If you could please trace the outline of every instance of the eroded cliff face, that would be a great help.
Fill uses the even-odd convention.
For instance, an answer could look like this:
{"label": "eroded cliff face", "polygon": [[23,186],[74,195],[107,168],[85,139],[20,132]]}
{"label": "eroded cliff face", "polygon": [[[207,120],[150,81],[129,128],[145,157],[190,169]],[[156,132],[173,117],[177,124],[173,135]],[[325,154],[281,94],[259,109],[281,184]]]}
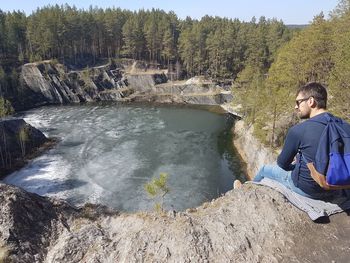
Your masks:
{"label": "eroded cliff face", "polygon": [[69,103],[88,102],[106,100],[118,100],[124,96],[123,90],[126,86],[126,82],[122,75],[121,68],[118,68],[117,65],[107,65],[79,71],[67,71],[63,65],[59,64],[54,64],[49,61],[25,64],[21,69],[20,80],[21,85],[18,88],[17,95],[12,104],[17,109],[25,109],[50,104],[60,104]]}
{"label": "eroded cliff face", "polygon": [[40,131],[28,124],[22,119],[13,119],[9,120],[0,121],[0,178],[13,171],[20,168],[26,164],[27,160],[39,153],[54,143],[54,140],[50,140]]}
{"label": "eroded cliff face", "polygon": [[233,129],[234,135],[234,145],[239,153],[241,155],[247,166],[247,174],[249,179],[253,179],[261,167],[266,164],[271,164],[276,163],[277,157],[277,153],[273,153],[271,149],[267,148],[257,139],[253,135],[253,126],[249,127],[245,127],[244,121],[241,120],[236,122]]}
{"label": "eroded cliff face", "polygon": [[217,105],[232,100],[232,96],[230,92],[224,90],[213,83],[203,85],[195,82],[178,84],[177,82],[168,83],[165,70],[149,70],[141,65],[143,64],[138,62],[129,63],[110,64],[77,71],[68,71],[62,64],[55,64],[49,60],[44,62],[30,63],[21,67],[20,80],[21,85],[17,86],[16,96],[12,99],[12,103],[15,109],[20,110],[50,104],[57,104],[102,101],[151,101],[163,103],[176,103]]}
{"label": "eroded cliff face", "polygon": [[282,195],[266,187],[246,184],[240,189],[229,192],[224,196],[202,206],[182,212],[123,214],[104,207],[88,205],[78,209],[70,206],[63,201],[51,199],[28,193],[16,187],[0,184],[0,196],[1,204],[0,211],[0,256],[3,261],[14,262],[333,262],[348,262],[350,225],[348,216],[344,214],[334,215],[329,224],[314,224],[306,215],[289,204]]}
{"label": "eroded cliff face", "polygon": [[188,104],[205,105],[219,105],[227,103],[232,101],[233,97],[230,91],[227,91],[213,83],[203,83],[197,80],[191,81],[191,78],[189,81],[175,82],[161,84],[154,86],[151,92],[145,92],[142,99],[147,98],[151,101],[170,103]]}

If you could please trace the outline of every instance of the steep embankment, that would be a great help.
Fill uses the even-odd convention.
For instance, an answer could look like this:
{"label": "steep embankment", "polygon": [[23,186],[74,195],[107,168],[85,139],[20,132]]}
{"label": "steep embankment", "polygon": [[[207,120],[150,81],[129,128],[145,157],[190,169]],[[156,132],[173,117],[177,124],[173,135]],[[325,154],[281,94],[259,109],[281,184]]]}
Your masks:
{"label": "steep embankment", "polygon": [[67,71],[63,65],[51,63],[49,60],[45,62],[24,64],[21,69],[20,78],[21,85],[18,88],[17,96],[12,101],[13,106],[17,109],[24,109],[49,104],[56,104],[86,102],[108,100],[116,100],[123,97],[124,94],[122,89],[126,86],[125,82],[119,69],[115,66],[108,65],[80,71]]}
{"label": "steep embankment", "polygon": [[250,179],[253,179],[261,167],[266,164],[271,164],[276,163],[277,154],[273,153],[271,149],[266,148],[265,146],[260,143],[258,139],[254,137],[253,132],[253,126],[247,127],[245,126],[244,121],[237,121],[233,129],[234,137],[234,145],[237,150],[246,164],[247,166],[247,174]]}
{"label": "steep embankment", "polygon": [[55,64],[50,61],[43,61],[45,62],[31,63],[22,66],[20,76],[20,84],[17,89],[16,94],[11,100],[14,107],[17,110],[30,108],[48,104],[57,104],[87,102],[98,101],[149,101],[165,103],[213,104],[216,105],[232,100],[232,96],[229,91],[225,91],[214,83],[206,83],[204,84],[199,81],[179,84],[176,82],[167,83],[166,70],[150,70],[141,65],[142,63],[126,61],[128,63],[110,64],[77,71],[68,71],[62,64]]}
{"label": "steep embankment", "polygon": [[54,140],[50,140],[46,138],[44,134],[21,119],[15,119],[9,120],[0,121],[0,178],[13,171],[20,168],[26,164],[27,160],[33,157],[49,147],[54,143]]}

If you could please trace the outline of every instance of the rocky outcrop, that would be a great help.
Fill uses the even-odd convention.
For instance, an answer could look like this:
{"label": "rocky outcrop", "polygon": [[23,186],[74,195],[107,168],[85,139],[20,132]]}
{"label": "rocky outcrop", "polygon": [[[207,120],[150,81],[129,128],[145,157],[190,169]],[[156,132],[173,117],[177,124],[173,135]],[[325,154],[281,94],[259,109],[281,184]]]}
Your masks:
{"label": "rocky outcrop", "polygon": [[253,135],[253,126],[247,127],[245,126],[244,121],[241,120],[236,122],[233,129],[234,137],[234,145],[237,150],[246,164],[247,169],[247,175],[252,180],[259,170],[263,165],[268,164],[276,163],[277,153],[273,153],[271,149],[266,147],[257,139]]}
{"label": "rocky outcrop", "polygon": [[194,81],[196,82],[189,80],[187,81],[166,83],[157,85],[155,85],[149,89],[144,90],[141,93],[132,95],[134,101],[149,101],[163,103],[190,104],[203,105],[220,105],[232,101],[233,97],[230,91],[226,91],[212,82],[202,83],[199,81]]}
{"label": "rocky outcrop", "polygon": [[150,69],[141,63],[127,61],[124,63],[116,63],[95,67],[89,69],[69,71],[61,64],[54,64],[51,60],[38,63],[30,63],[22,66],[20,76],[20,84],[17,91],[11,102],[15,109],[21,110],[48,104],[57,104],[102,101],[153,101],[163,103],[173,102],[177,103],[218,105],[232,100],[232,96],[230,92],[224,90],[213,83],[209,83],[204,84],[198,79],[181,83],[175,82],[167,83],[166,71]]}
{"label": "rocky outcrop", "polygon": [[17,188],[2,184],[0,184],[0,200],[1,204],[0,211],[1,215],[0,236],[0,262],[43,262],[51,242],[57,237],[64,227],[67,227],[64,220],[76,211],[65,203],[57,200],[51,202],[47,199],[34,194],[27,193]]}
{"label": "rocky outcrop", "polygon": [[1,177],[21,167],[25,164],[28,159],[37,154],[42,150],[49,145],[51,141],[46,138],[44,134],[35,128],[28,124],[22,119],[14,119],[8,120],[0,121],[0,177]]}
{"label": "rocky outcrop", "polygon": [[333,216],[328,224],[315,224],[302,212],[293,207],[282,195],[266,187],[247,184],[240,189],[228,192],[224,196],[202,206],[182,212],[152,213],[143,212],[132,214],[119,213],[104,207],[88,205],[78,209],[70,206],[65,202],[47,198],[25,192],[16,187],[0,184],[0,261],[5,262],[159,262],[348,262],[349,248],[350,221],[346,213]]}
{"label": "rocky outcrop", "polygon": [[16,98],[12,101],[12,105],[17,109],[25,109],[48,104],[56,104],[71,103],[114,100],[117,100],[123,97],[123,93],[122,88],[127,87],[126,82],[122,75],[121,69],[116,65],[107,65],[79,71],[71,71],[67,72],[63,65],[59,64],[54,64],[49,61],[38,63],[30,63],[22,66],[20,77],[20,86]]}

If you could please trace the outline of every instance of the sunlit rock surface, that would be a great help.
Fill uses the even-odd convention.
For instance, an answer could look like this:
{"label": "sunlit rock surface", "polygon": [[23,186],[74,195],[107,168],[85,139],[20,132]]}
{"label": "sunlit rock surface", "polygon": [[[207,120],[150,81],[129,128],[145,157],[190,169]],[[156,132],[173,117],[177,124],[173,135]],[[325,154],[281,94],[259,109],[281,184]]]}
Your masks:
{"label": "sunlit rock surface", "polygon": [[349,237],[350,231],[350,219],[345,213],[333,216],[330,223],[318,224],[313,222],[302,212],[295,208],[280,194],[268,188],[249,184],[243,185],[243,188],[228,192],[225,196],[196,208],[181,212],[122,214],[104,207],[87,205],[79,209],[69,206],[66,202],[41,197],[8,185],[0,184],[0,241],[1,245],[0,254],[2,260],[10,262],[333,262],[347,262],[350,251]]}
{"label": "sunlit rock surface", "polygon": [[234,137],[234,145],[246,163],[247,167],[247,173],[250,179],[253,179],[259,170],[263,165],[268,164],[276,163],[277,155],[276,153],[272,153],[270,149],[261,144],[258,139],[255,138],[253,134],[253,126],[249,127],[245,127],[244,121],[236,121],[234,128],[235,139]]}
{"label": "sunlit rock surface", "polygon": [[134,61],[129,61],[104,65],[80,70],[69,70],[63,65],[55,63],[51,61],[41,61],[43,62],[29,63],[22,66],[20,76],[20,84],[17,89],[17,96],[10,101],[16,110],[21,110],[49,104],[58,104],[101,101],[147,101],[163,103],[171,103],[216,105],[224,103],[232,100],[231,92],[224,89],[211,82],[204,82],[200,79],[178,82],[168,81],[167,75],[167,70],[153,69],[149,69],[140,62]]}

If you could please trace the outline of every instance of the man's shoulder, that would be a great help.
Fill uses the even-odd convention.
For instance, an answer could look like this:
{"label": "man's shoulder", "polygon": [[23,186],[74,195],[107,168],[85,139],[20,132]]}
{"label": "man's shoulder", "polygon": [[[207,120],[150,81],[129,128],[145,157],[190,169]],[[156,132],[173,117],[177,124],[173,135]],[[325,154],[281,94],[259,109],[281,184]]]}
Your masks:
{"label": "man's shoulder", "polygon": [[[324,114],[321,114],[309,119],[303,121],[293,126],[289,129],[289,132],[291,136],[312,137],[318,135],[323,132],[329,122],[329,120],[338,120],[335,122],[338,126],[340,124],[342,130],[347,133],[350,134],[350,124],[344,120],[331,114],[327,113]],[[329,117],[327,117],[327,114],[328,114]]]}
{"label": "man's shoulder", "polygon": [[303,130],[308,128],[311,127],[319,126],[324,127],[327,123],[327,119],[325,114],[321,114],[316,116],[305,120],[293,126],[293,130]]}
{"label": "man's shoulder", "polygon": [[327,124],[332,123],[337,125],[335,126],[341,126],[346,129],[350,128],[350,124],[344,119],[334,115],[332,113],[326,112],[325,113],[318,115],[312,118],[307,120],[307,125],[314,123],[323,124],[323,126],[327,126]]}
{"label": "man's shoulder", "polygon": [[323,131],[323,130],[325,127],[327,122],[322,120],[322,119],[319,121],[315,121],[311,119],[307,119],[307,120],[301,122],[291,127],[288,132],[291,136],[295,137],[296,136],[302,138],[300,137],[304,137],[305,134],[310,134],[310,132]]}
{"label": "man's shoulder", "polygon": [[294,133],[302,133],[309,124],[307,119],[306,121],[301,122],[297,124],[296,124],[289,129],[289,132]]}

